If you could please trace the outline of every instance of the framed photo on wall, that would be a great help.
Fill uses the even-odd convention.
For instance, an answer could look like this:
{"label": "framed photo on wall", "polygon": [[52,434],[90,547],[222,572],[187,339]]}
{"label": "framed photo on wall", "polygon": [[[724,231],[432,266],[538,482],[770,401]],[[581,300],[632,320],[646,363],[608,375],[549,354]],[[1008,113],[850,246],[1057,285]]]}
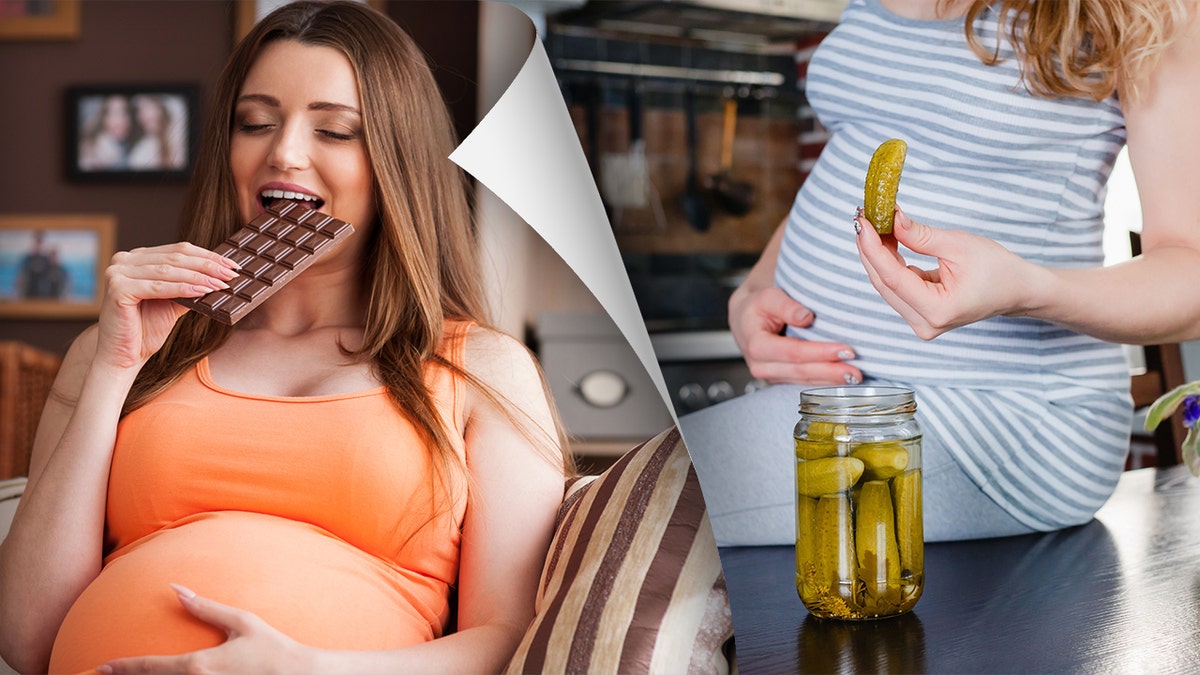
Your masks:
{"label": "framed photo on wall", "polygon": [[0,215],[0,318],[96,318],[104,291],[103,272],[114,252],[116,221],[113,215],[43,214]]}
{"label": "framed photo on wall", "polygon": [[71,181],[85,181],[185,179],[192,170],[198,131],[198,88],[191,85],[121,85],[117,86],[77,86],[67,89],[66,174]]}
{"label": "framed photo on wall", "polygon": [[0,40],[69,40],[78,39],[80,32],[80,0],[0,0]]}

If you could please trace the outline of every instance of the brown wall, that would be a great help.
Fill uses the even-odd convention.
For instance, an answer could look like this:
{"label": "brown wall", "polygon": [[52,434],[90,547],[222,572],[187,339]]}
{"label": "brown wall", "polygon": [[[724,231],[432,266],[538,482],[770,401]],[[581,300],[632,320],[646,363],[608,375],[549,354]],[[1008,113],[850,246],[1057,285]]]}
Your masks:
{"label": "brown wall", "polygon": [[[64,176],[64,94],[70,85],[187,83],[199,85],[202,104],[211,93],[220,69],[233,44],[233,0],[87,0],[81,3],[81,34],[77,40],[45,42],[0,42],[0,156],[6,164],[0,171],[0,213],[108,213],[117,216],[117,250],[174,241],[185,188],[183,182],[156,182],[85,184],[68,182]],[[426,47],[462,134],[474,124],[475,108],[477,2],[406,2],[394,0],[386,6],[388,13]],[[1,319],[0,340],[20,340],[60,354],[90,321],[59,320]],[[470,35],[470,41],[447,40],[445,35]]]}

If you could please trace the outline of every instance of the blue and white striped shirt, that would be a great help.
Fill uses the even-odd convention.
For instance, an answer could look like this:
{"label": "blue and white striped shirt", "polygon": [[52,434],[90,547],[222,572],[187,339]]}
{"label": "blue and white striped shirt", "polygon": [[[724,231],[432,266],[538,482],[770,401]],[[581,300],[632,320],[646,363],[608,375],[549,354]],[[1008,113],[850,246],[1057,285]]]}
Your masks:
{"label": "blue and white striped shirt", "polygon": [[[927,342],[921,340],[871,286],[857,254],[851,220],[862,200],[865,171],[875,147],[888,138],[904,138],[909,148],[897,201],[911,218],[938,227],[986,235],[1027,260],[1050,267],[1074,268],[1102,266],[1103,200],[1107,179],[1125,139],[1124,121],[1116,97],[1097,102],[1084,98],[1033,97],[1022,85],[1019,66],[1007,41],[1001,40],[1002,63],[986,67],[966,44],[961,19],[926,21],[895,16],[875,0],[852,0],[838,25],[816,50],[808,69],[807,96],[830,138],[793,204],[777,267],[776,284],[816,314],[811,328],[789,330],[802,339],[844,342],[855,349],[858,365],[868,379],[901,383],[916,389],[928,443],[942,443],[989,495],[1021,521],[1044,530],[1084,519],[1107,498],[1123,466],[1130,426],[1128,365],[1122,348],[1040,320],[1022,317],[997,317],[960,328]],[[974,25],[986,46],[996,43],[996,14],[986,12]],[[909,263],[932,269],[937,262],[905,251]]]}

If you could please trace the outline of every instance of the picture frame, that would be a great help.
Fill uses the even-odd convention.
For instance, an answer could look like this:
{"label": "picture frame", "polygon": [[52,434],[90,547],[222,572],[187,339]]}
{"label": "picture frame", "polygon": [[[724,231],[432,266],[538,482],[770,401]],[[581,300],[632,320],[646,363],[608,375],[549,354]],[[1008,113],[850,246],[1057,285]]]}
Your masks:
{"label": "picture frame", "polygon": [[168,180],[186,180],[194,165],[199,130],[198,87],[190,84],[72,85],[66,92],[65,166],[67,179],[74,182]]}
{"label": "picture frame", "polygon": [[0,319],[45,318],[54,319],[90,319],[98,316],[104,291],[104,271],[114,253],[116,218],[109,214],[0,214]]}
{"label": "picture frame", "polygon": [[1,7],[4,11],[0,13],[0,40],[71,40],[78,39],[80,34],[80,0],[10,0]]}

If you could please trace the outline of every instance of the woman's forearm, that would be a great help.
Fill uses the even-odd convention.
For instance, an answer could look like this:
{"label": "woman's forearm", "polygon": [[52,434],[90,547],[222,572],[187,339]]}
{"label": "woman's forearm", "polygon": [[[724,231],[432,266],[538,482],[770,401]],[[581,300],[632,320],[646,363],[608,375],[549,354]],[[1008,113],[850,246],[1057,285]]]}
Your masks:
{"label": "woman's forearm", "polygon": [[437,673],[447,675],[459,673],[476,675],[503,671],[523,636],[527,626],[513,623],[492,623],[466,629],[432,641],[401,649],[384,651],[314,651],[312,671],[334,675],[402,675],[408,673]]}
{"label": "woman's forearm", "polygon": [[1200,250],[1187,246],[1164,246],[1155,248],[1132,260],[1108,267],[1089,269],[1044,269],[1032,277],[1033,301],[1025,313],[1107,341],[1129,344],[1152,344],[1200,339],[1200,286],[1187,282],[1200,268]]}
{"label": "woman's forearm", "polygon": [[[99,572],[102,563],[103,533],[108,478],[120,409],[132,381],[131,372],[92,370],[86,375],[75,406],[48,458],[31,475],[9,532],[0,548],[0,618],[0,648],[5,659],[19,669],[45,670],[49,652],[61,621],[73,602]],[[61,412],[67,407],[55,401]]]}

